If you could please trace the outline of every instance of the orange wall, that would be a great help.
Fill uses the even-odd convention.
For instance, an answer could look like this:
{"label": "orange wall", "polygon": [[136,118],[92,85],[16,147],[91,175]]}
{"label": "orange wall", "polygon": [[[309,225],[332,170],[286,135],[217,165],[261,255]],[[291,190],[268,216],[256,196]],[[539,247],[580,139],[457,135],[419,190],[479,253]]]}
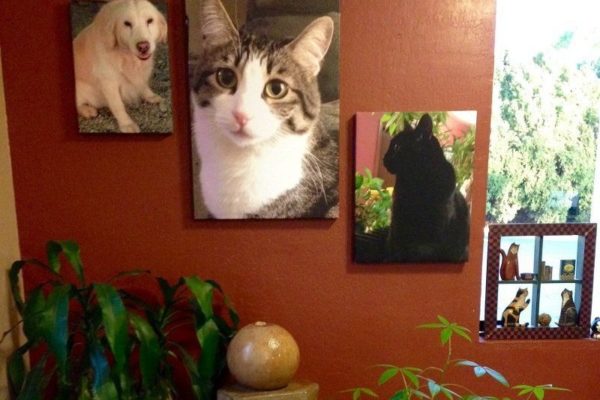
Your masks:
{"label": "orange wall", "polygon": [[[170,2],[170,37],[174,81],[175,133],[167,138],[119,137],[84,137],[77,133],[67,0],[7,0],[0,2],[0,37],[4,61],[8,119],[21,251],[24,256],[42,256],[45,241],[50,238],[73,238],[80,242],[89,275],[100,280],[126,267],[145,267],[170,278],[193,273],[219,280],[234,300],[246,324],[259,319],[276,322],[288,328],[296,337],[303,355],[299,376],[319,382],[325,398],[342,389],[374,382],[374,373],[364,369],[376,362],[426,366],[443,360],[433,335],[414,330],[415,326],[443,314],[476,330],[479,316],[480,273],[493,60],[494,1],[472,0],[342,0],[341,75],[341,215],[337,221],[193,221],[192,214],[190,148],[182,0]],[[464,265],[357,266],[351,262],[352,140],[355,111],[420,110],[475,109],[478,113],[471,244],[471,261]],[[478,343],[456,347],[456,355],[478,359],[504,372],[512,383],[552,383],[571,388],[576,392],[563,398],[597,400],[596,384],[600,363],[600,343],[589,341],[561,342]]]}

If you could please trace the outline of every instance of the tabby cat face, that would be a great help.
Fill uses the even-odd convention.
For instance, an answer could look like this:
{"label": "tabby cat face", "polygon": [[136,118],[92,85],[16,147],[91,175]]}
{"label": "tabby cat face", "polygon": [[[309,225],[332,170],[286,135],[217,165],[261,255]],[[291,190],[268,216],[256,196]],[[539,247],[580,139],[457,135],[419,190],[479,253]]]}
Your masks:
{"label": "tabby cat face", "polygon": [[328,17],[317,18],[293,41],[272,41],[244,32],[238,33],[218,0],[205,0],[202,10],[202,53],[193,73],[192,96],[194,106],[201,117],[207,119],[216,130],[239,146],[246,146],[270,140],[285,135],[297,135],[309,132],[317,120],[321,102],[316,78],[320,68],[320,64],[329,47],[333,31],[333,21]]}

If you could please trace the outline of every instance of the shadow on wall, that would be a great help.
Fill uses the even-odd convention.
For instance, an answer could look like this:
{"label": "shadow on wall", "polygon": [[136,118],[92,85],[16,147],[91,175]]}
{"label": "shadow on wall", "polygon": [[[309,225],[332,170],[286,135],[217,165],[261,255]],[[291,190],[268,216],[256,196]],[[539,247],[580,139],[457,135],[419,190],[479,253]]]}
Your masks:
{"label": "shadow on wall", "polygon": [[[0,52],[0,187],[9,189],[0,191],[0,222],[0,238],[0,286],[0,308],[9,312],[0,314],[0,334],[6,331],[17,322],[17,314],[11,299],[9,282],[6,274],[13,260],[20,259],[15,204],[10,157],[8,138],[8,133],[1,58]],[[20,338],[18,333],[13,333],[6,338],[0,346],[0,398],[8,398],[8,391],[6,377],[6,360],[10,353],[19,346]]]}

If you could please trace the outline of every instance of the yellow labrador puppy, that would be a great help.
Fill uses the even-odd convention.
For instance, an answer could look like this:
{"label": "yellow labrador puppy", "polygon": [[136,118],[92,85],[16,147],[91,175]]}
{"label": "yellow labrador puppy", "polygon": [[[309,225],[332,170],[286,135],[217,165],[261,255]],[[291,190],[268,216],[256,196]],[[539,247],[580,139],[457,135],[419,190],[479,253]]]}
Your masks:
{"label": "yellow labrador puppy", "polygon": [[130,133],[140,132],[138,125],[131,119],[125,108],[125,104],[135,103],[141,99],[150,103],[159,103],[163,99],[151,90],[148,83],[153,69],[153,56],[157,42],[166,42],[167,28],[166,20],[153,4],[146,0],[112,0],[102,7],[92,22],[77,35],[73,42],[76,86],[76,101],[78,113],[85,118],[97,117],[98,108],[107,106],[115,117],[121,132]]}

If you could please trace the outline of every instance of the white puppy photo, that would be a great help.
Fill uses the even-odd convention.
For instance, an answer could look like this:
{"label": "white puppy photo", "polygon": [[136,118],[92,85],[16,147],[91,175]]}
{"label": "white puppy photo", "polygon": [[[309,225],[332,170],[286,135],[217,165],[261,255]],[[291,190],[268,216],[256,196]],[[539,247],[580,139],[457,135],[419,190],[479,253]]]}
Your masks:
{"label": "white puppy photo", "polygon": [[167,42],[166,2],[143,0],[113,0],[106,2],[94,2],[73,0],[71,4],[76,101],[80,132],[89,133],[170,133],[172,129],[171,92]]}

